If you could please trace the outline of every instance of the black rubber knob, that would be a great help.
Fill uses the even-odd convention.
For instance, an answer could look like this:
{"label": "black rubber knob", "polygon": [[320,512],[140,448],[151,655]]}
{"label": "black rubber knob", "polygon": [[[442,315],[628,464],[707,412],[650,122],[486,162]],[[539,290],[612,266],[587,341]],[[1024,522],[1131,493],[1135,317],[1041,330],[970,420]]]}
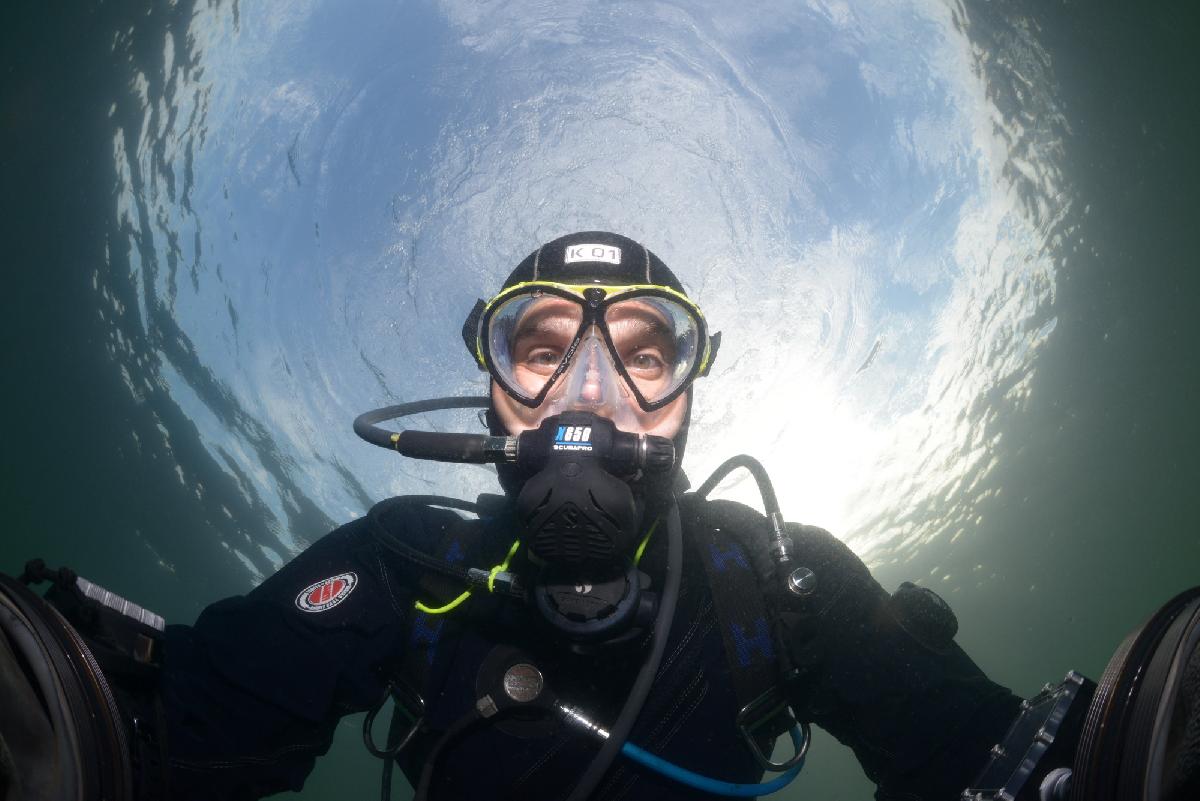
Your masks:
{"label": "black rubber knob", "polygon": [[674,443],[670,438],[648,435],[645,439],[645,447],[642,466],[645,471],[652,473],[661,473],[669,471],[674,465],[675,459]]}

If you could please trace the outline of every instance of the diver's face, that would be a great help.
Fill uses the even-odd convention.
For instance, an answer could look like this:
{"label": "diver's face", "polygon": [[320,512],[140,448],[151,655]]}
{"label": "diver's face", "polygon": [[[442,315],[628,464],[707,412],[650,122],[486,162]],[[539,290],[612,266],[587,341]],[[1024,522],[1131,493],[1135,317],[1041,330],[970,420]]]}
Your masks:
{"label": "diver's face", "polygon": [[[593,326],[582,338],[564,373],[558,377],[543,404],[533,409],[514,400],[494,381],[491,388],[493,404],[505,428],[513,435],[537,427],[544,418],[566,411],[588,411],[612,420],[620,430],[669,437],[676,436],[688,411],[686,393],[661,409],[650,412],[642,410],[624,378],[618,372],[599,331]],[[537,395],[558,367],[580,326],[583,312],[577,303],[551,296],[541,298],[520,315],[508,344],[512,380],[529,396]],[[627,375],[645,397],[655,397],[671,379],[675,343],[666,320],[654,304],[633,299],[610,307],[605,319],[613,345]]]}
{"label": "diver's face", "polygon": [[[628,422],[618,426],[621,430],[637,433],[673,438],[679,433],[686,415],[688,398],[685,393],[664,407],[649,413],[642,411],[634,399],[630,398],[631,407],[630,412],[635,421],[632,427]],[[510,397],[493,381],[491,385],[491,396],[495,410],[501,422],[510,435],[516,435],[527,430],[535,429],[545,417],[551,416],[541,409],[533,409],[518,403]],[[614,416],[601,410],[596,414],[615,420]]]}

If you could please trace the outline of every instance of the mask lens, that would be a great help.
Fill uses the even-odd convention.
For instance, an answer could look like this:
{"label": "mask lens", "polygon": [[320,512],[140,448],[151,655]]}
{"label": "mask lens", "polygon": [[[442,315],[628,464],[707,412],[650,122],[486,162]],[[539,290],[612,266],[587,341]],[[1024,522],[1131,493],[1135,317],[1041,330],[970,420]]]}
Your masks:
{"label": "mask lens", "polygon": [[533,401],[558,370],[569,347],[581,325],[583,313],[582,308],[577,302],[546,293],[532,292],[514,296],[504,301],[490,316],[484,338],[498,379],[511,391]]}
{"label": "mask lens", "polygon": [[701,325],[695,314],[684,305],[672,299],[649,295],[616,302],[606,309],[605,322],[615,350],[630,380],[648,403],[654,403],[667,397],[688,380],[700,356]]}

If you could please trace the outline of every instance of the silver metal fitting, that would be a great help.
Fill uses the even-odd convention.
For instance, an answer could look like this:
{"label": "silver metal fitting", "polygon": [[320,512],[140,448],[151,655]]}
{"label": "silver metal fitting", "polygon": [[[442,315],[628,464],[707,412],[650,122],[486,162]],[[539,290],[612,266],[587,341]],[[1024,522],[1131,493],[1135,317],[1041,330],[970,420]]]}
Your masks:
{"label": "silver metal fitting", "polygon": [[781,515],[773,512],[768,515],[772,531],[771,536],[770,555],[779,566],[791,561],[791,539],[784,530],[784,522]]}
{"label": "silver metal fitting", "polygon": [[76,577],[76,586],[85,596],[109,608],[142,624],[159,631],[165,631],[165,622],[162,617],[81,577]]}
{"label": "silver metal fitting", "polygon": [[510,667],[504,675],[502,683],[505,694],[514,701],[521,703],[533,702],[541,693],[544,687],[544,680],[542,674],[534,665],[527,663],[519,663]]}
{"label": "silver metal fitting", "polygon": [[788,575],[788,589],[795,595],[802,597],[810,595],[814,592],[817,586],[817,576],[813,571],[806,567],[797,567]]}
{"label": "silver metal fitting", "polygon": [[514,573],[506,571],[498,571],[493,577],[489,570],[471,567],[467,571],[467,580],[476,587],[487,587],[490,577],[494,591],[517,597],[524,597],[524,588],[518,576]]}
{"label": "silver metal fitting", "polygon": [[484,718],[488,718],[494,715],[498,712],[498,708],[494,701],[490,695],[485,694],[482,698],[477,699],[475,707],[478,713]]}
{"label": "silver metal fitting", "polygon": [[1066,801],[1070,792],[1072,773],[1071,768],[1059,767],[1050,771],[1044,778],[1039,787],[1039,801]]}
{"label": "silver metal fitting", "polygon": [[489,461],[501,461],[507,463],[516,463],[518,456],[518,437],[512,436],[500,437],[496,436],[486,438],[483,450]]}

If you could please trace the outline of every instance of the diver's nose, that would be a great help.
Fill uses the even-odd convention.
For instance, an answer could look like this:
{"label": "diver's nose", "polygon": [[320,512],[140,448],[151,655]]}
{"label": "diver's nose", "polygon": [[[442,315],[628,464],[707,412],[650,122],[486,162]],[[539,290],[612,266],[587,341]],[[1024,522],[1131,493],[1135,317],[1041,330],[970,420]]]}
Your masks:
{"label": "diver's nose", "polygon": [[608,384],[612,379],[606,376],[608,368],[607,357],[597,331],[593,328],[588,334],[574,356],[576,363],[573,368],[574,378],[567,381],[569,385],[566,390],[572,404],[595,411],[610,401]]}
{"label": "diver's nose", "polygon": [[584,366],[586,370],[580,394],[582,400],[589,403],[597,403],[603,400],[603,390],[597,358],[597,354],[592,349],[586,356],[586,362]]}

